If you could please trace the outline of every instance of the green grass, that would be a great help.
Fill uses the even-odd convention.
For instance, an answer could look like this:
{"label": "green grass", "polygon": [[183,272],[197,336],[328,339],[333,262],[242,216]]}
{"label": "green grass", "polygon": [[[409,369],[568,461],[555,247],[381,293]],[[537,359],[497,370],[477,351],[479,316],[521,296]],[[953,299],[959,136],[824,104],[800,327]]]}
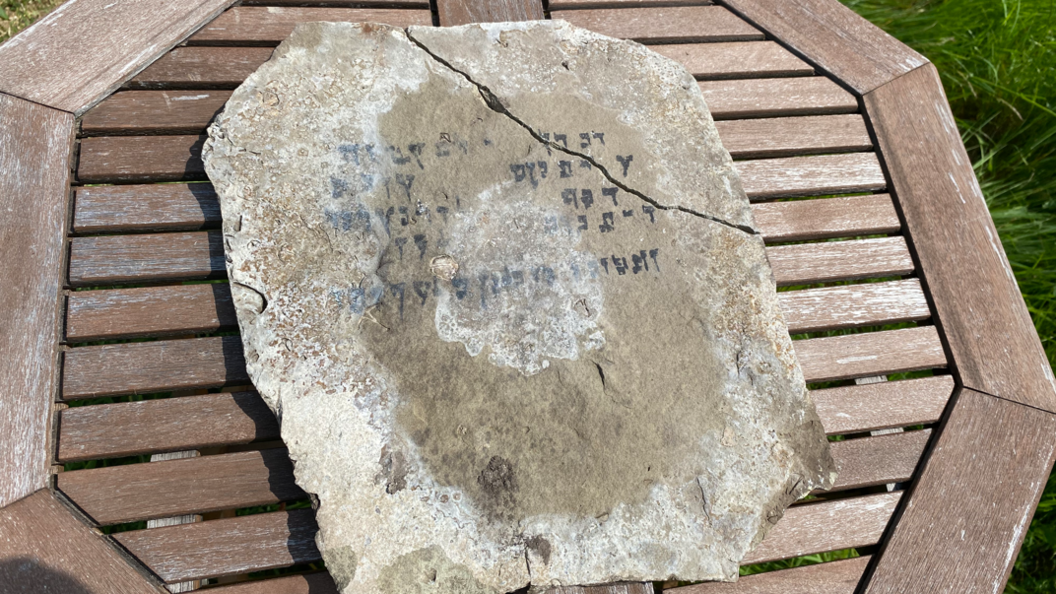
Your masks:
{"label": "green grass", "polygon": [[62,3],[63,0],[0,0],[0,43],[5,41],[43,16]]}
{"label": "green grass", "polygon": [[[929,58],[937,67],[1005,249],[1051,363],[1056,361],[1056,71],[1056,0],[843,0],[845,4]],[[1007,593],[1050,593],[1056,591],[1056,475],[1051,476],[1007,586]]]}

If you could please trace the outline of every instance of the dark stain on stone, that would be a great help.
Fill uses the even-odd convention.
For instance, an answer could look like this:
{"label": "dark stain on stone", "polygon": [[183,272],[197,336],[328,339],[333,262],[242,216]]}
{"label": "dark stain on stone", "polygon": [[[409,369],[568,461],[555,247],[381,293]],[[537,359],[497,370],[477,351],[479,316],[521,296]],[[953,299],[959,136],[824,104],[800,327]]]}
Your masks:
{"label": "dark stain on stone", "polygon": [[517,483],[515,478],[513,465],[507,460],[499,456],[492,456],[486,466],[477,477],[477,481],[486,498],[495,503],[497,508],[508,508],[515,505],[515,494],[517,490]]}
{"label": "dark stain on stone", "polygon": [[540,535],[535,535],[527,540],[526,543],[527,548],[537,556],[541,558],[544,564],[548,565],[550,561],[552,548],[550,543],[547,539]]}
{"label": "dark stain on stone", "polygon": [[383,471],[374,479],[379,482],[384,481],[386,485],[386,492],[391,495],[396,493],[406,488],[406,479],[409,469],[405,457],[401,451],[392,452],[387,446],[383,447],[381,457],[379,461]]}

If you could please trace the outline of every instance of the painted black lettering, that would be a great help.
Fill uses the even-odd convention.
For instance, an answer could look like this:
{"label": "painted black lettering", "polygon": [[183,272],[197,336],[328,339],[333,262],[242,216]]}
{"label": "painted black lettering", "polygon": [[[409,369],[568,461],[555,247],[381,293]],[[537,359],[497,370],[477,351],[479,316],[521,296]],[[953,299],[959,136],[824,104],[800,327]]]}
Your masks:
{"label": "painted black lettering", "polygon": [[610,232],[614,230],[613,224],[614,214],[613,212],[606,212],[602,214],[602,223],[599,227],[599,231],[603,233]]}
{"label": "painted black lettering", "polygon": [[633,155],[621,156],[617,155],[616,157],[617,161],[621,164],[622,168],[623,177],[627,177],[629,165],[633,160]]}
{"label": "painted black lettering", "polygon": [[602,188],[602,195],[611,198],[614,206],[618,206],[617,196],[618,188],[614,187],[608,188]]}

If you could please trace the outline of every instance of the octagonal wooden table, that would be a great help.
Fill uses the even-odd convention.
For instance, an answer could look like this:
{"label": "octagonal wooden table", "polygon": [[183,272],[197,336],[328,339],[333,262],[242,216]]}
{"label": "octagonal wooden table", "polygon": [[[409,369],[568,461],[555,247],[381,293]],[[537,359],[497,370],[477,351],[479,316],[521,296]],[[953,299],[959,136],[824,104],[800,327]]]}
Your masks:
{"label": "octagonal wooden table", "polygon": [[[1016,285],[932,64],[832,0],[551,0],[440,0],[432,6],[419,0],[139,0],[82,0],[66,4],[0,49],[0,592],[145,592],[209,587],[219,594],[333,592],[334,584],[318,563],[313,512],[296,484],[275,420],[248,381],[226,276],[218,203],[199,158],[205,127],[236,87],[300,21],[378,21],[401,26],[557,18],[609,35],[635,39],[684,64],[697,77],[725,144],[736,161],[764,238],[799,361],[808,381],[842,473],[834,489],[792,507],[745,564],[853,548],[857,558],[745,577],[736,583],[680,587],[689,593],[998,592],[1007,578],[1054,459],[1056,395],[1051,371]],[[650,592],[652,585],[624,584],[586,589],[598,593]]]}

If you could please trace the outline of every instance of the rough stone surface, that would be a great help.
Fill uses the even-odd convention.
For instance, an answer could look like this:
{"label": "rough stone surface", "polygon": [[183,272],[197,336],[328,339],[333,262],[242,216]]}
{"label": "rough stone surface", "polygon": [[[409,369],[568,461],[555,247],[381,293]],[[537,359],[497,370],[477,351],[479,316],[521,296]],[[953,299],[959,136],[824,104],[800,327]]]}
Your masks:
{"label": "rough stone surface", "polygon": [[329,569],[344,592],[492,594],[532,587],[662,579],[736,579],[738,562],[795,499],[834,480],[833,463],[781,317],[762,241],[753,231],[749,205],[694,80],[682,67],[635,44],[603,37],[558,21],[402,30],[375,24],[302,24],[234,94],[212,129],[203,156],[221,199],[229,272],[251,378],[279,418],[301,487],[318,497],[319,545]]}

